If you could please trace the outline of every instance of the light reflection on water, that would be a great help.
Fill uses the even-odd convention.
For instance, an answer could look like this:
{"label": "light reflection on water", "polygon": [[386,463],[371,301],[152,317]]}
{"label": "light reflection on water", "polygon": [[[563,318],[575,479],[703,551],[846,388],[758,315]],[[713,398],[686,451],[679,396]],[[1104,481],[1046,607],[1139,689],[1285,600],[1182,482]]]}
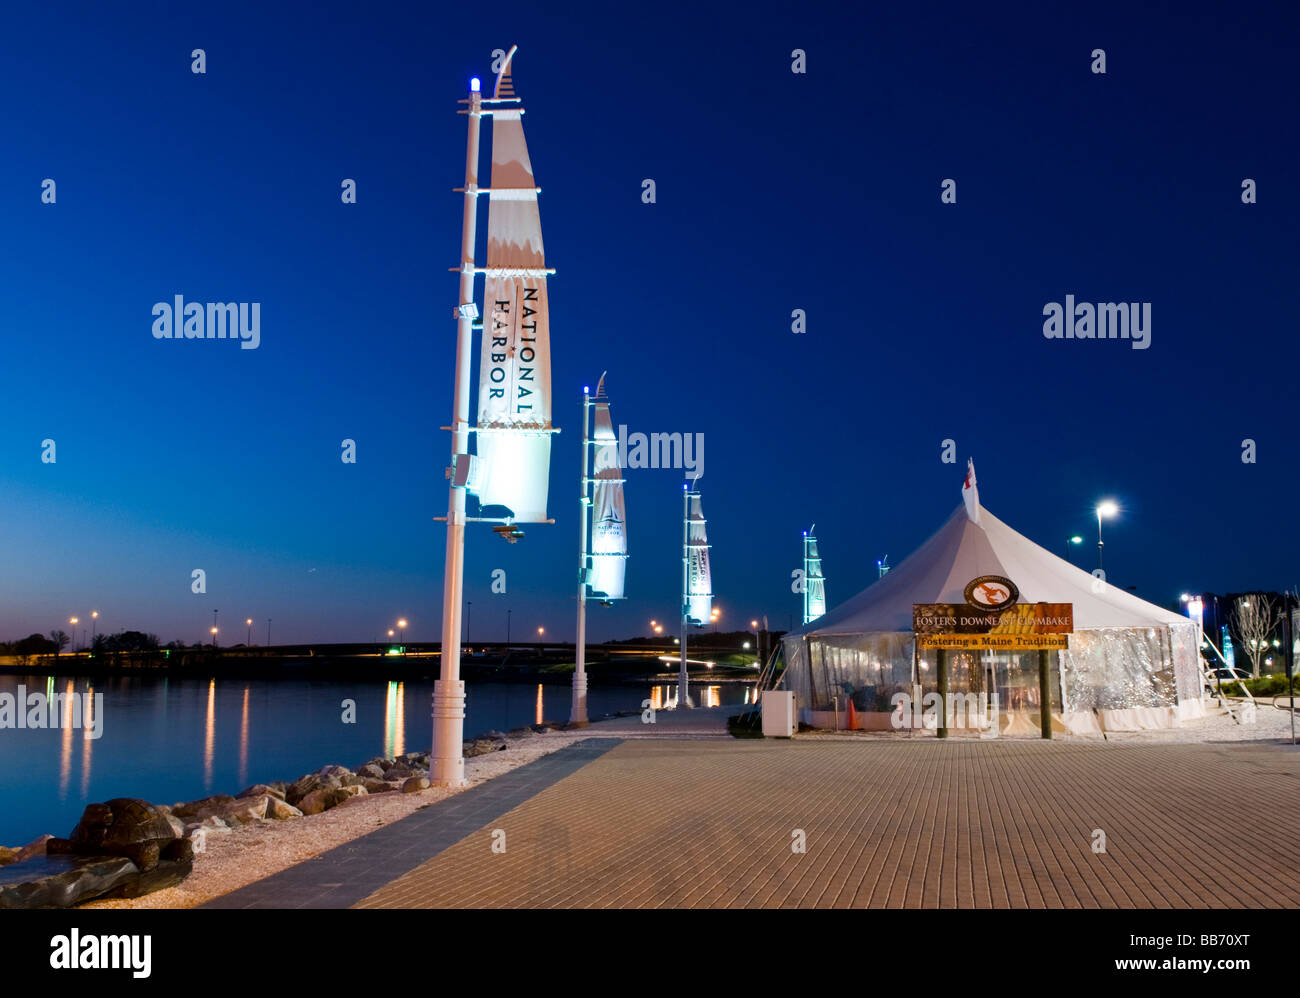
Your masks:
{"label": "light reflection on water", "polygon": [[[0,674],[0,692],[14,693],[20,683],[29,692],[83,693],[82,731],[71,727],[76,715],[70,697],[61,705],[59,729],[0,730],[0,845],[20,845],[45,832],[66,837],[88,803],[127,795],[166,804],[216,793],[237,793],[251,783],[289,780],[333,762],[353,767],[378,754],[390,758],[411,750],[426,751],[432,741],[431,681],[223,680],[196,678],[118,676],[98,679]],[[465,737],[547,721],[568,720],[572,689],[565,683],[468,683]],[[629,685],[589,687],[589,714],[594,720],[608,713],[641,710],[648,686]],[[692,686],[695,703],[722,704],[747,702],[752,684],[724,683]],[[676,684],[649,685],[650,702],[657,710],[675,706]],[[103,696],[103,736],[96,741],[82,736],[93,725],[95,682]],[[355,723],[344,723],[341,701],[355,700]]]}

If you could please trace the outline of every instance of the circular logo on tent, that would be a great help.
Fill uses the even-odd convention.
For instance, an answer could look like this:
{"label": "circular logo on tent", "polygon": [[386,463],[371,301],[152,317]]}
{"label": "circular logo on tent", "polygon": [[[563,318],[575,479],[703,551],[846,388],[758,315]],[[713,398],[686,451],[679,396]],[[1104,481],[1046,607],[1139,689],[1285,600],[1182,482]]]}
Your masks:
{"label": "circular logo on tent", "polygon": [[1000,611],[1008,609],[1016,604],[1020,595],[1017,587],[1009,578],[995,575],[985,575],[972,580],[964,589],[964,598],[970,606],[986,611]]}

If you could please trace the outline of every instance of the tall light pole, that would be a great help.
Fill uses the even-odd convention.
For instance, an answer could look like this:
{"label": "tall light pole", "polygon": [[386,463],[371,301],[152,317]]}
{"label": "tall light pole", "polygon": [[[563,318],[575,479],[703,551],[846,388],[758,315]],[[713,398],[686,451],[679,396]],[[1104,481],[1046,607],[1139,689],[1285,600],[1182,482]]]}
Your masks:
{"label": "tall light pole", "polygon": [[587,678],[585,670],[586,610],[589,571],[588,564],[588,520],[592,501],[590,496],[591,482],[588,471],[590,438],[588,429],[591,403],[589,386],[583,386],[582,418],[583,422],[581,451],[580,498],[580,551],[578,581],[578,608],[575,659],[575,668],[572,685],[570,724],[583,725],[588,724],[587,701]]}
{"label": "tall light pole", "polygon": [[[399,630],[399,640],[402,646],[402,654],[404,658],[406,654],[406,649],[404,637],[404,632],[407,626],[407,621],[404,617],[397,621],[397,626]],[[444,647],[444,656],[446,652]]]}
{"label": "tall light pole", "polygon": [[272,620],[271,618],[267,618],[267,644],[269,648],[271,641],[271,627],[270,627]]}
{"label": "tall light pole", "polygon": [[76,627],[80,619],[74,616],[69,619],[69,622],[72,628],[71,641],[70,639],[71,654],[76,654]]}
{"label": "tall light pole", "polygon": [[683,483],[683,541],[681,615],[680,626],[680,659],[677,706],[680,710],[690,706],[687,655],[689,617],[689,484]]}
{"label": "tall light pole", "polygon": [[214,616],[213,625],[211,629],[211,633],[213,636],[213,644],[214,648],[217,647],[217,640],[216,636],[218,633],[217,616],[219,612],[216,608],[213,611]]}
{"label": "tall light pole", "polygon": [[251,647],[251,627],[253,622],[251,618],[247,618],[246,623],[248,631],[246,642],[246,647]]}
{"label": "tall light pole", "polygon": [[1096,511],[1098,526],[1098,569],[1103,571],[1103,553],[1102,524],[1103,518],[1113,517],[1118,511],[1118,506],[1114,501],[1106,500],[1098,504]]}
{"label": "tall light pole", "polygon": [[1071,562],[1070,555],[1070,545],[1081,545],[1084,539],[1079,535],[1073,535],[1067,538],[1066,547],[1066,558],[1067,562]]}
{"label": "tall light pole", "polygon": [[465,641],[468,642],[472,641],[471,635],[472,617],[472,601],[467,601],[467,609],[465,631]]}
{"label": "tall light pole", "polygon": [[91,647],[93,648],[97,634],[97,619],[99,615],[98,611],[92,611],[91,617],[92,619],[92,630]]}
{"label": "tall light pole", "polygon": [[507,638],[506,642],[508,651],[511,639],[511,619],[512,609],[507,609]]}
{"label": "tall light pole", "polygon": [[756,668],[760,666],[762,658],[761,651],[760,633],[758,629],[758,620],[754,618],[751,622],[751,627],[754,631],[755,637]]}
{"label": "tall light pole", "polygon": [[433,786],[458,787],[465,785],[462,739],[465,709],[465,686],[460,677],[460,598],[463,587],[464,545],[469,458],[469,432],[473,322],[477,312],[474,301],[477,183],[482,102],[479,79],[473,78],[465,101],[468,126],[463,208],[462,247],[457,318],[456,378],[454,387],[451,453],[445,560],[440,675],[434,686],[432,706],[433,722],[433,742],[429,774]]}

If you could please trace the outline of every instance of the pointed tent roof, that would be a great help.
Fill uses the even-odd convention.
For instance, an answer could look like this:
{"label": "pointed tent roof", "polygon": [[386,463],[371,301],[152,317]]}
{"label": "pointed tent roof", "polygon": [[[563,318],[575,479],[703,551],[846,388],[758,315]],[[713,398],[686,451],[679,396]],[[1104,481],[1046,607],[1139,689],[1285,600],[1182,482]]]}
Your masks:
{"label": "pointed tent roof", "polygon": [[1019,587],[1021,603],[1045,602],[1072,603],[1076,631],[1109,627],[1147,627],[1189,623],[1188,619],[1107,584],[1100,593],[1093,593],[1094,577],[1024,537],[980,505],[975,523],[963,505],[959,505],[943,526],[912,554],[869,587],[795,634],[820,635],[912,631],[912,603],[965,603],[964,588],[973,578],[993,574],[1008,577]]}

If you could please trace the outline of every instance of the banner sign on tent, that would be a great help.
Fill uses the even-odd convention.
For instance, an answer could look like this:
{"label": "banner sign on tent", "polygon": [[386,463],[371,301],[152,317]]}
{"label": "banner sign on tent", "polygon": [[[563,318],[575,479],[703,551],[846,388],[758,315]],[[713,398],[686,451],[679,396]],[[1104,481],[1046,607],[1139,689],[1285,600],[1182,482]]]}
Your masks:
{"label": "banner sign on tent", "polygon": [[922,649],[1027,651],[1032,650],[1061,650],[1068,649],[1069,634],[1026,634],[1022,635],[990,633],[986,634],[917,634],[918,647]]}
{"label": "banner sign on tent", "polygon": [[1011,605],[1005,610],[990,610],[988,600],[972,600],[966,604],[913,604],[913,628],[920,648],[970,649],[997,648],[1012,650],[1059,649],[1068,648],[1068,634],[1073,632],[1073,605],[1069,603],[1014,603],[1014,598],[1004,600]]}

